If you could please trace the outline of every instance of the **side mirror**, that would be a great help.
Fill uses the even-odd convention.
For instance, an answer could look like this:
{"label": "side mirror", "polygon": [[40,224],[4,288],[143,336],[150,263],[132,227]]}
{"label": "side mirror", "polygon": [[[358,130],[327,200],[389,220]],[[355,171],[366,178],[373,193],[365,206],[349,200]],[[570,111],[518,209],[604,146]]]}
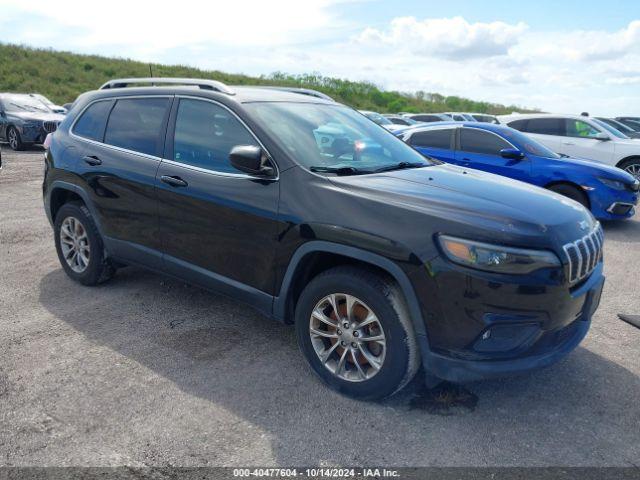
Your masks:
{"label": "side mirror", "polygon": [[239,145],[232,148],[229,155],[231,165],[237,169],[248,174],[263,177],[269,177],[274,175],[274,168],[269,164],[269,160],[260,147],[248,145]]}
{"label": "side mirror", "polygon": [[520,160],[524,159],[525,158],[525,154],[521,151],[517,149],[513,149],[510,148],[506,149],[502,149],[500,152],[500,156],[507,159]]}
{"label": "side mirror", "polygon": [[599,132],[592,138],[594,138],[601,141],[606,141],[610,140],[610,136],[603,132]]}

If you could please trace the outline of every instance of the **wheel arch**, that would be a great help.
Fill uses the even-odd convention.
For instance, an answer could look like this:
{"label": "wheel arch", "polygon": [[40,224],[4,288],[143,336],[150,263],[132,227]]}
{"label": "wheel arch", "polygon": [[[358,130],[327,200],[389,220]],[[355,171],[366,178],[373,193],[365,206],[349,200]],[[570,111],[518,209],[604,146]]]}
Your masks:
{"label": "wheel arch", "polygon": [[80,201],[85,205],[91,214],[100,234],[102,235],[102,230],[99,219],[86,191],[77,185],[56,179],[50,186],[47,194],[45,198],[45,204],[46,212],[51,224],[55,221],[55,217],[59,209],[66,203],[73,201]]}
{"label": "wheel arch", "polygon": [[574,188],[583,194],[587,200],[589,205],[589,209],[591,209],[592,205],[591,199],[588,192],[584,188],[578,184],[569,180],[559,180],[550,182],[544,186],[545,189],[549,189],[554,186],[565,185]]}
{"label": "wheel arch", "polygon": [[636,160],[640,161],[640,155],[630,155],[620,160],[616,165],[616,167],[621,168],[624,163],[630,160]]}
{"label": "wheel arch", "polygon": [[412,285],[406,273],[394,262],[377,254],[357,248],[325,241],[310,241],[298,248],[292,257],[283,279],[278,296],[274,298],[273,312],[275,317],[287,323],[293,323],[293,311],[296,301],[307,282],[321,272],[338,265],[349,264],[360,265],[389,276],[397,283],[403,294],[408,306],[416,334],[426,336],[426,329],[418,300]]}

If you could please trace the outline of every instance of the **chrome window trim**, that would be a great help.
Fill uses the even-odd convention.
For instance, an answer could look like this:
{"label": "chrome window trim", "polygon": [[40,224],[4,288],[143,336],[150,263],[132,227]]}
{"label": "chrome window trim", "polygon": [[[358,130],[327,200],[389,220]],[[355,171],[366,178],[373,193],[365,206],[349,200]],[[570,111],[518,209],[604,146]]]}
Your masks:
{"label": "chrome window trim", "polygon": [[[119,152],[131,154],[136,156],[177,166],[204,173],[231,178],[240,178],[256,180],[273,181],[278,181],[280,172],[277,164],[268,150],[246,123],[234,112],[230,108],[215,100],[197,96],[166,94],[160,95],[130,95],[110,96],[93,100],[86,105],[74,119],[69,129],[69,134],[72,138],[95,145],[114,150]],[[224,172],[195,166],[173,160],[144,153],[93,140],[74,133],[75,125],[89,107],[97,102],[124,99],[143,99],[146,98],[166,98],[170,99],[175,98],[179,99],[184,98],[210,102],[219,106],[230,112],[247,130],[265,152],[276,169],[276,177],[265,177],[255,176],[243,173],[238,173]]]}

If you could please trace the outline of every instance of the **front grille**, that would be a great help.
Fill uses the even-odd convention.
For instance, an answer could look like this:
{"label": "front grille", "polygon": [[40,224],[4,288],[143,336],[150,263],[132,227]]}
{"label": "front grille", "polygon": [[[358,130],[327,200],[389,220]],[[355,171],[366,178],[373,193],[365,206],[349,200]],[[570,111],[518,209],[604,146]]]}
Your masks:
{"label": "front grille", "polygon": [[44,130],[48,133],[52,133],[56,131],[57,130],[58,122],[54,121],[45,121],[44,123],[43,121],[43,126]]}
{"label": "front grille", "polygon": [[569,281],[571,285],[575,284],[588,277],[595,268],[602,257],[604,237],[603,230],[598,222],[594,229],[587,235],[573,242],[567,244],[563,246],[568,262],[568,273]]}

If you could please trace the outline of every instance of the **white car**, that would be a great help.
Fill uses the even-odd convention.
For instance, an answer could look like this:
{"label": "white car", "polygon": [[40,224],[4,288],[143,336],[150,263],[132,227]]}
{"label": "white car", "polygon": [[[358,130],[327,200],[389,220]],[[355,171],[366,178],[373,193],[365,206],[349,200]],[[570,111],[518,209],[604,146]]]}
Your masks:
{"label": "white car", "polygon": [[630,173],[640,180],[640,142],[630,138],[607,124],[595,118],[575,115],[541,114],[514,114],[498,117],[500,122],[525,133],[536,139],[555,152],[573,157],[586,159],[618,167]]}
{"label": "white car", "polygon": [[392,132],[406,127],[405,125],[395,124],[391,120],[376,112],[363,110],[359,110],[359,113],[363,114],[368,118],[384,128]]}

